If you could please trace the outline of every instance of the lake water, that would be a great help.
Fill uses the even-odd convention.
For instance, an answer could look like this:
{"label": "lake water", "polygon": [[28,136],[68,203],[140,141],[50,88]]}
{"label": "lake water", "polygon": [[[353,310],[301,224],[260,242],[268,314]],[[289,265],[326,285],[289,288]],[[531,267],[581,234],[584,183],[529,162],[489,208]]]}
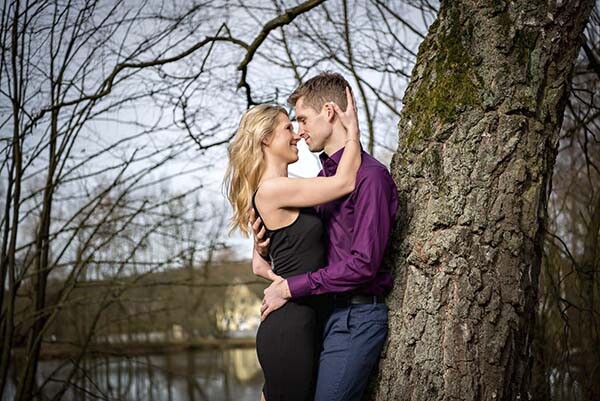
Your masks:
{"label": "lake water", "polygon": [[[68,401],[102,400],[155,401],[259,401],[263,378],[254,348],[245,348],[243,349],[191,351],[178,353],[129,357],[104,357],[87,359],[75,374],[61,400]],[[43,395],[42,399],[50,399],[61,390],[67,377],[74,371],[72,363],[63,360],[40,361],[37,377],[37,381]],[[2,399],[8,401],[14,399],[15,385],[9,382]]]}

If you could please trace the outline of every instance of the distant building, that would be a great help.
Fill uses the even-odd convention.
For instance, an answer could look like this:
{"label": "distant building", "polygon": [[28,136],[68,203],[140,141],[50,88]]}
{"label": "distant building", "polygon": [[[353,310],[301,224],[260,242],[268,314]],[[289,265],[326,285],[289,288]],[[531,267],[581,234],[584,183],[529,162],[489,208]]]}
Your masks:
{"label": "distant building", "polygon": [[228,337],[245,338],[252,337],[255,335],[260,323],[260,310],[262,302],[262,297],[254,291],[252,291],[248,285],[241,283],[240,279],[236,278],[232,286],[228,287],[225,292],[223,302],[215,308],[216,322],[218,329]]}
{"label": "distant building", "polygon": [[[116,344],[120,343],[143,342],[155,343],[192,341],[196,339],[253,338],[260,323],[260,308],[264,291],[269,282],[253,275],[250,261],[236,262],[216,262],[191,268],[165,269],[156,272],[118,278],[80,282],[71,294],[72,302],[66,301],[48,333],[48,340],[56,342],[66,341],[76,343],[81,339],[81,334],[93,329],[95,342]],[[48,295],[49,299],[57,298],[63,282],[55,282],[49,289]],[[103,313],[96,322],[94,317],[100,309]],[[106,300],[106,306],[100,308],[100,300]]]}

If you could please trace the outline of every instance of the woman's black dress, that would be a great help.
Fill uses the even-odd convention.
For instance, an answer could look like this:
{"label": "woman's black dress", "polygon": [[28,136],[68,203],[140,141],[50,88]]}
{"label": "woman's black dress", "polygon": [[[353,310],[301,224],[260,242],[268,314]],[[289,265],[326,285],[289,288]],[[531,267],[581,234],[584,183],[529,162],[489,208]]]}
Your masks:
{"label": "woman's black dress", "polygon": [[[259,326],[256,342],[258,358],[265,376],[264,394],[267,401],[313,401],[319,354],[321,349],[324,315],[326,311],[323,296],[309,296],[298,299],[289,300],[284,306],[270,314]],[[313,208],[302,208],[294,223],[276,230],[269,230],[264,226],[270,239],[269,254],[273,263],[272,268],[275,273],[285,278],[316,270],[326,265],[327,237],[321,219]],[[260,215],[254,202],[255,192],[252,202],[257,214]]]}

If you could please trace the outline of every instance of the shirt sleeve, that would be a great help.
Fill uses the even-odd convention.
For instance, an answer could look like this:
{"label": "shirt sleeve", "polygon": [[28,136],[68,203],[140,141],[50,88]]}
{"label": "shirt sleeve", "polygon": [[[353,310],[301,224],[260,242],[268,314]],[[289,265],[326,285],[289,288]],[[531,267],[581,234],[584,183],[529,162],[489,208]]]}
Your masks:
{"label": "shirt sleeve", "polygon": [[338,262],[330,264],[316,271],[290,277],[287,280],[292,298],[332,292],[340,293],[356,289],[368,283],[374,279],[380,267],[382,260],[391,232],[395,210],[392,211],[395,187],[387,172],[376,170],[365,176],[360,181],[355,193],[356,197],[354,213],[355,221],[351,229],[353,236],[349,256]]}

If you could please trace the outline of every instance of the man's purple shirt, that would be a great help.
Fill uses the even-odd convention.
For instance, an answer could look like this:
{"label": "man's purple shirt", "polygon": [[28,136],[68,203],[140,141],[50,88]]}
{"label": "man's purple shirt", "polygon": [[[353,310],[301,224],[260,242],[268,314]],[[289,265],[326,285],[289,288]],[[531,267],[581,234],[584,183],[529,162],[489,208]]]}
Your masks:
{"label": "man's purple shirt", "polygon": [[[336,200],[316,207],[327,229],[329,238],[328,255],[328,265],[316,271],[287,278],[288,284],[292,298],[327,293],[350,293],[372,295],[383,295],[389,292],[393,284],[393,280],[390,270],[381,268],[381,264],[394,222],[398,203],[396,186],[386,167],[363,150],[361,165],[357,174],[355,190],[348,195]],[[329,157],[323,152],[320,156],[323,168],[318,176],[329,176],[334,175],[344,150],[343,148]]]}

